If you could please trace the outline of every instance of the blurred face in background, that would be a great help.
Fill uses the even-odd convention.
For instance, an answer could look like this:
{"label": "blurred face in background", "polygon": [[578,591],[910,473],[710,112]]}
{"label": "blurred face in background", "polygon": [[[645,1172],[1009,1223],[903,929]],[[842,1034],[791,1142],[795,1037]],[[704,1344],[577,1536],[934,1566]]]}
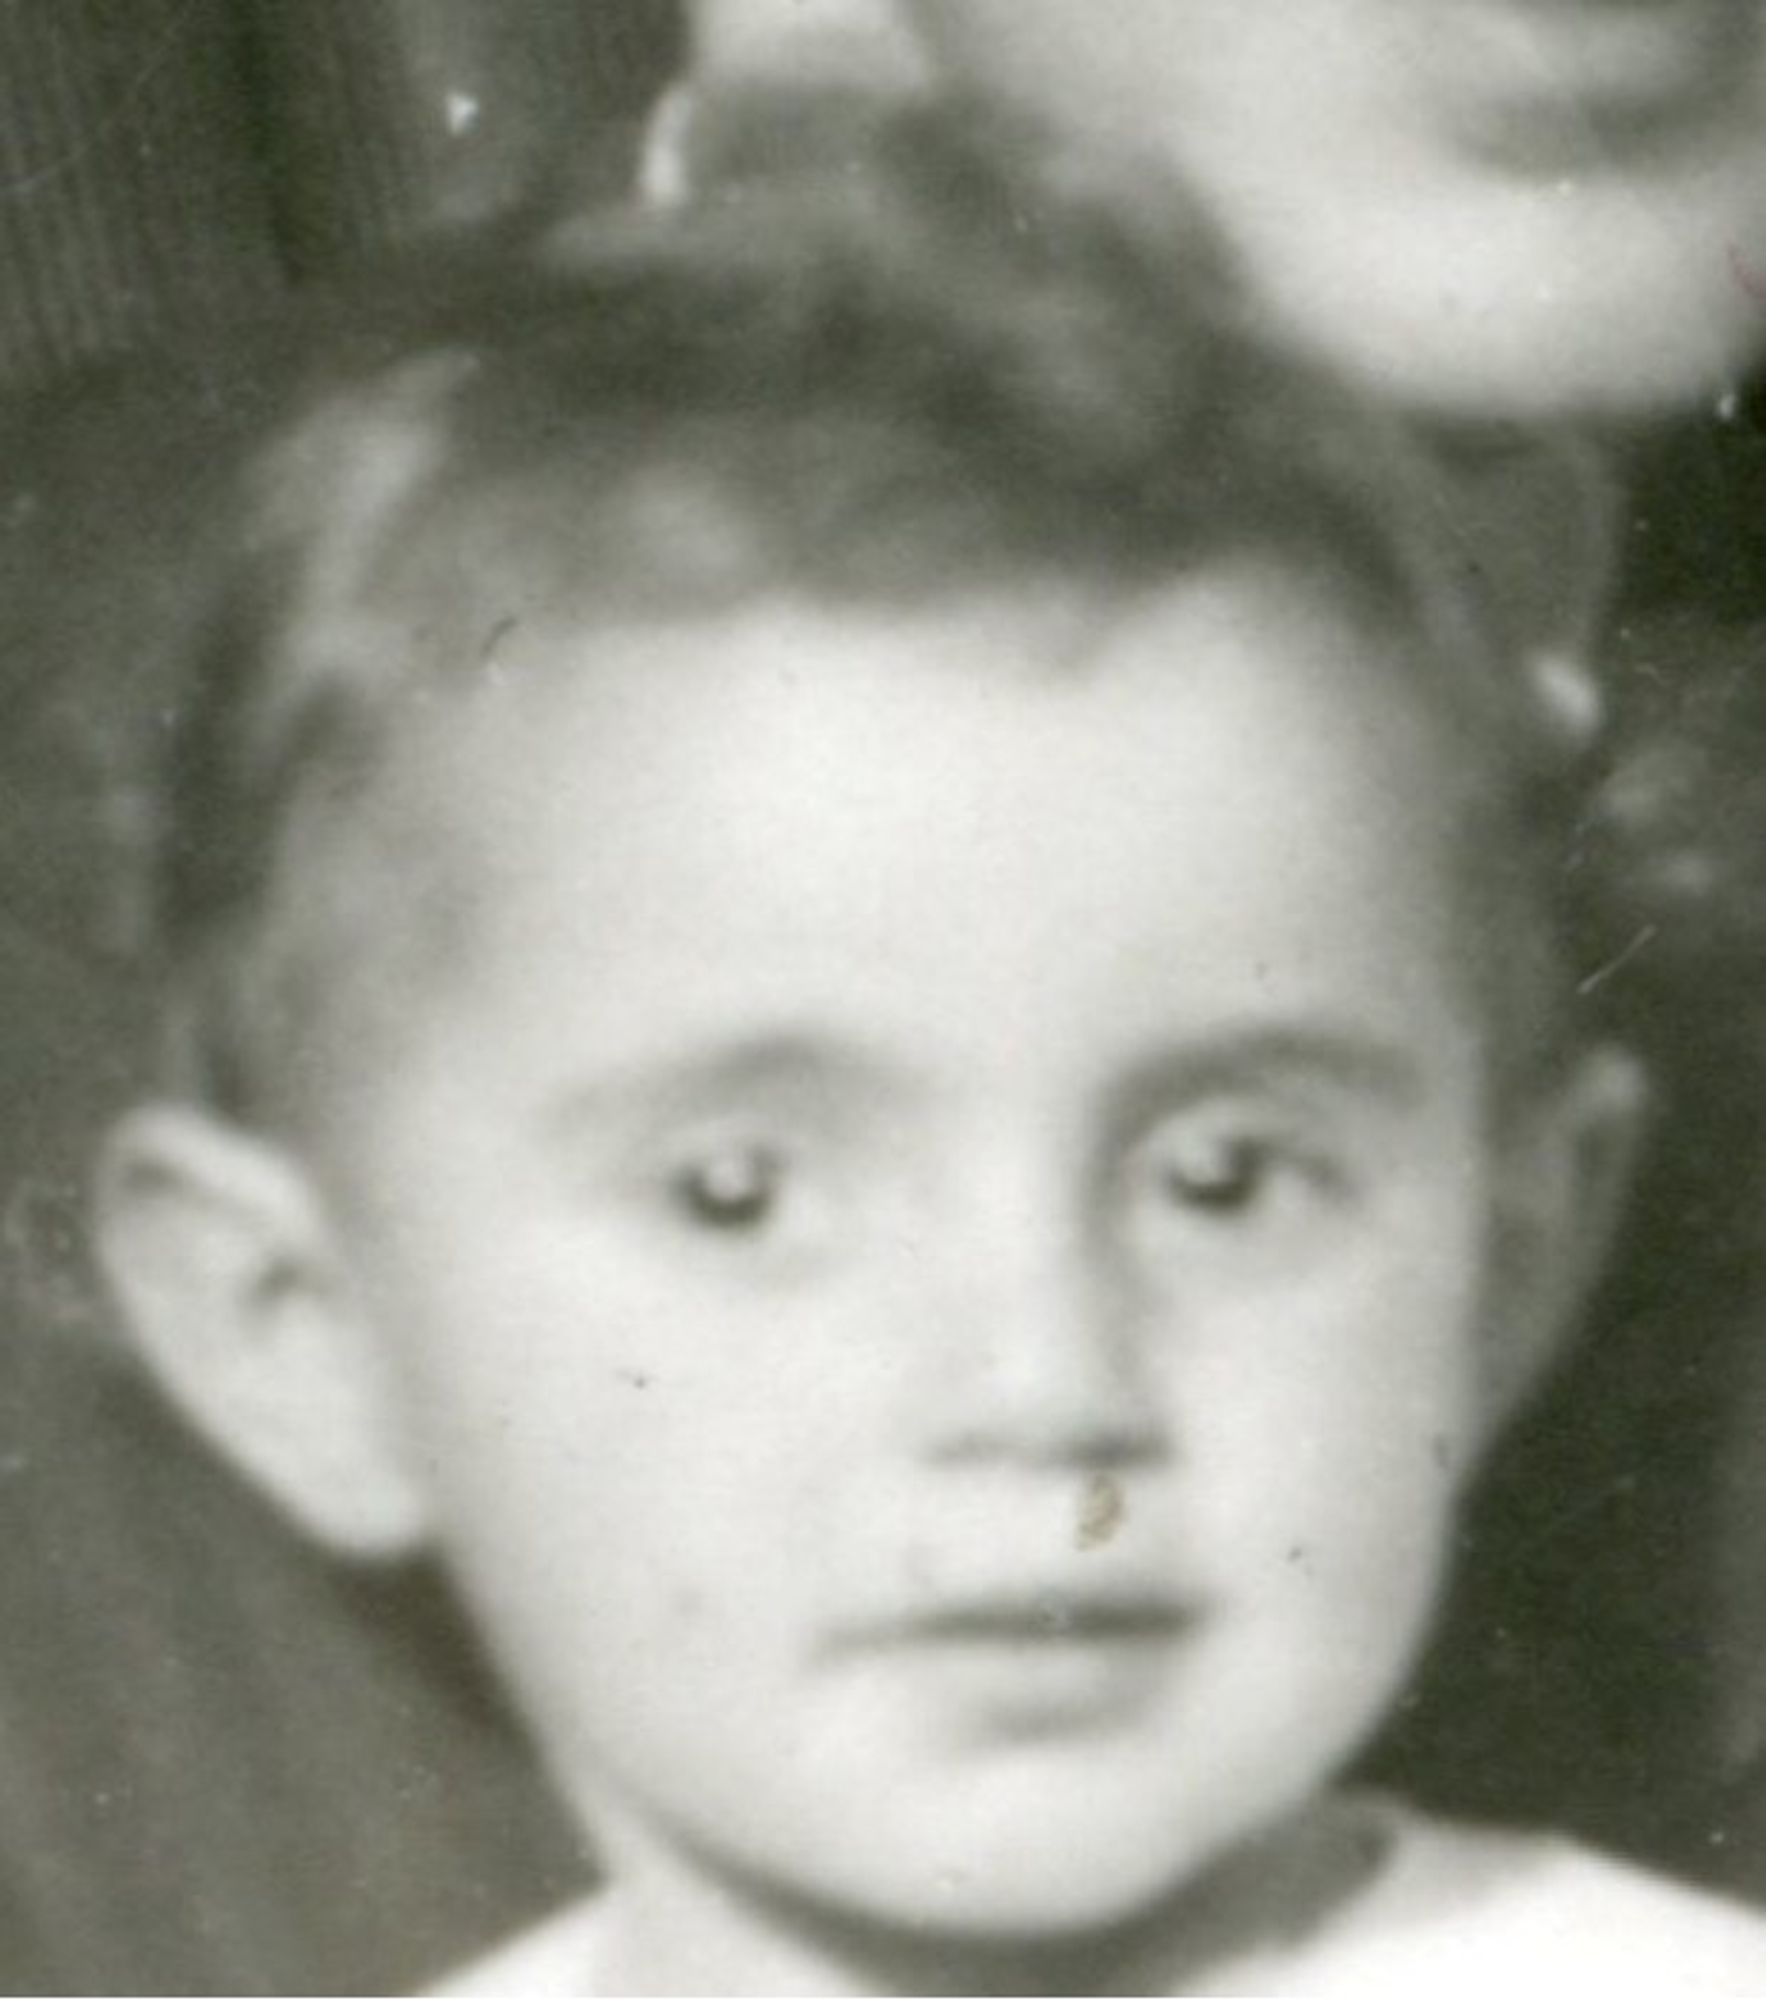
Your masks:
{"label": "blurred face in background", "polygon": [[1760,0],[1106,0],[903,0],[933,61],[974,82],[1168,157],[1213,195],[1276,312],[1311,344],[1403,399],[1450,414],[1646,414],[1723,393],[1766,345],[1766,5]]}

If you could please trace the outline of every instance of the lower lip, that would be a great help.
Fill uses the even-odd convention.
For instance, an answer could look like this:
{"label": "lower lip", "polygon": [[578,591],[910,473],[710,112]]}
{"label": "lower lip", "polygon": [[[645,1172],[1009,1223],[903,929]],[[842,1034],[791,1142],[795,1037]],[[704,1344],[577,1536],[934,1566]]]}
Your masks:
{"label": "lower lip", "polygon": [[936,1629],[911,1635],[889,1650],[938,1681],[941,1692],[986,1734],[1027,1738],[1074,1733],[1118,1723],[1141,1711],[1154,1698],[1181,1653],[1195,1642],[1195,1620],[1150,1620],[1145,1626],[1111,1623],[1089,1628],[1080,1621],[1060,1633],[940,1634]]}
{"label": "lower lip", "polygon": [[1439,23],[1440,88],[1458,107],[1463,135],[1474,150],[1504,163],[1538,170],[1621,164],[1641,156],[1695,145],[1753,96],[1761,67],[1762,7],[1729,0],[1464,0],[1456,35],[1451,0]]}

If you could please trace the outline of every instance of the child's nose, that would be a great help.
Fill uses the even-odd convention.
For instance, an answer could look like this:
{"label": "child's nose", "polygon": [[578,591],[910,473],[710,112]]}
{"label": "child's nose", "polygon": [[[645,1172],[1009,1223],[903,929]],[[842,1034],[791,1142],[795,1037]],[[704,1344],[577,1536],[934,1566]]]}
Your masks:
{"label": "child's nose", "polygon": [[1171,1444],[1140,1310],[1106,1250],[1070,1222],[1028,1214],[995,1223],[959,1280],[934,1341],[951,1360],[936,1420],[936,1454],[947,1459],[998,1459],[1103,1469],[1163,1457]]}

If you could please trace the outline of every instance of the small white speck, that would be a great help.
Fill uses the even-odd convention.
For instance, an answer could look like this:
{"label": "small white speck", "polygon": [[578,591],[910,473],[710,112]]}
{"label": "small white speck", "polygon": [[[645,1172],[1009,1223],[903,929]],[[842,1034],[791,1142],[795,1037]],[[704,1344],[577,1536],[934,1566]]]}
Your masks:
{"label": "small white speck", "polygon": [[1716,412],[1718,419],[1725,423],[1733,423],[1739,414],[1740,402],[1739,395],[1733,388],[1723,394],[1717,403]]}
{"label": "small white speck", "polygon": [[450,92],[446,99],[446,115],[449,132],[455,136],[460,136],[470,131],[477,123],[480,113],[479,99],[466,93]]}

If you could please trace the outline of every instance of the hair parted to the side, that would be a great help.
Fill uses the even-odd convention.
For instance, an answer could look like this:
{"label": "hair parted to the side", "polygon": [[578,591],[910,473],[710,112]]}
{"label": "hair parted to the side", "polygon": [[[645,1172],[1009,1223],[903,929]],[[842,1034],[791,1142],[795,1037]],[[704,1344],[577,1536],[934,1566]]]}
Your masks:
{"label": "hair parted to the side", "polygon": [[1540,855],[1580,811],[1593,727],[1530,673],[1463,554],[1452,486],[1400,425],[1297,360],[1263,332],[1206,215],[1175,190],[974,104],[861,106],[845,98],[816,118],[749,101],[711,131],[689,201],[546,223],[448,265],[362,314],[254,466],[232,557],[200,636],[159,798],[149,918],[169,975],[181,1083],[235,1116],[257,1118],[287,1012],[267,997],[292,958],[284,862],[301,821],[350,813],[407,706],[489,671],[506,625],[549,603],[582,621],[692,617],[772,593],[889,607],[1053,576],[1135,590],[1237,554],[1281,556],[1397,638],[1465,726],[1469,764],[1486,768],[1512,825],[1498,840],[1533,904],[1557,894]]}

